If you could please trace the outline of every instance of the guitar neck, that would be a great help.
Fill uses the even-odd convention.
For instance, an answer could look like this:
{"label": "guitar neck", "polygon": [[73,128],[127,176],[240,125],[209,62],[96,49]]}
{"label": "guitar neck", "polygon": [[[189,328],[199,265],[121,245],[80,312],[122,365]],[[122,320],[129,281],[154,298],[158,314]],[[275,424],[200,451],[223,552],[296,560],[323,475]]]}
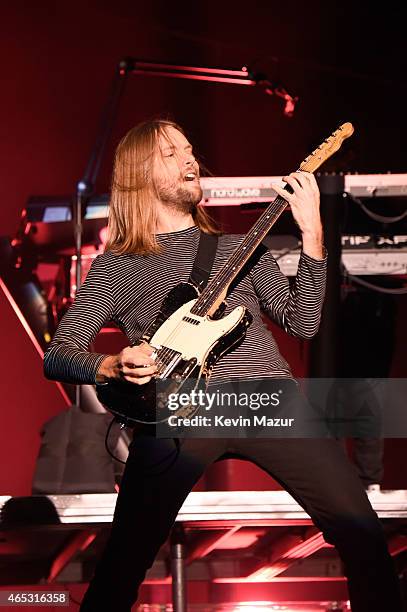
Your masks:
{"label": "guitar neck", "polygon": [[218,303],[231,283],[243,267],[255,250],[265,237],[287,206],[287,201],[279,195],[264,212],[229,259],[222,267],[212,280],[207,286],[197,300],[190,312],[200,316],[204,316],[212,311],[214,306]]}
{"label": "guitar neck", "polygon": [[[261,216],[239,246],[198,298],[190,312],[200,316],[205,316],[214,312],[223,300],[229,286],[285,209],[288,203],[283,197],[278,196],[269,206]],[[312,173],[316,171],[333,153],[339,149],[344,139],[349,137],[354,131],[352,124],[346,123],[341,126],[304,160],[298,170]],[[292,193],[291,187],[286,184],[285,191]]]}

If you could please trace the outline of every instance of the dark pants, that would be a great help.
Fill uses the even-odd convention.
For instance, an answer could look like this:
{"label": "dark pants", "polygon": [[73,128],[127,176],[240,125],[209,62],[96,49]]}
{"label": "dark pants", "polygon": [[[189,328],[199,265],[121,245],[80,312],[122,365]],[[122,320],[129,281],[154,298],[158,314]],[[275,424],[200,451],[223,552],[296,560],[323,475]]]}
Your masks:
{"label": "dark pants", "polygon": [[378,438],[372,439],[356,438],[353,442],[353,454],[354,462],[358,472],[359,477],[365,487],[366,487],[372,484],[381,484],[383,479],[383,455],[384,443],[383,439]]}
{"label": "dark pants", "polygon": [[178,454],[174,440],[137,435],[132,443],[117,502],[111,536],[81,606],[82,612],[128,612],[136,599],[138,590],[160,547],[166,540],[179,510],[187,495],[209,465],[227,452],[249,459],[265,470],[283,486],[309,514],[328,542],[336,547],[345,566],[353,612],[366,612],[401,611],[398,585],[391,558],[388,553],[381,525],[369,502],[354,468],[347,460],[337,442],[332,439],[244,439],[232,440],[210,439],[181,439]]}
{"label": "dark pants", "polygon": [[[362,483],[365,488],[372,484],[381,484],[383,480],[383,460],[384,440],[379,438],[353,438],[353,461],[357,470],[358,475]],[[341,445],[346,456],[348,455],[346,440],[343,438],[338,441]]]}

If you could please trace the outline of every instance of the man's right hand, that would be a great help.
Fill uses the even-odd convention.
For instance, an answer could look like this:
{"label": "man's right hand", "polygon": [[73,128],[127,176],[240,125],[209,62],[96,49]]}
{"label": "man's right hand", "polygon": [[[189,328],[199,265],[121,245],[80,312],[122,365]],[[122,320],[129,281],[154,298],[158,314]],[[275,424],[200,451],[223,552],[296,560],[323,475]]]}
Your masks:
{"label": "man's right hand", "polygon": [[152,356],[154,349],[148,344],[144,342],[139,345],[125,348],[117,355],[108,356],[102,362],[98,370],[96,378],[96,382],[104,382],[112,378],[125,380],[129,382],[141,385],[149,382],[156,371],[157,367]]}

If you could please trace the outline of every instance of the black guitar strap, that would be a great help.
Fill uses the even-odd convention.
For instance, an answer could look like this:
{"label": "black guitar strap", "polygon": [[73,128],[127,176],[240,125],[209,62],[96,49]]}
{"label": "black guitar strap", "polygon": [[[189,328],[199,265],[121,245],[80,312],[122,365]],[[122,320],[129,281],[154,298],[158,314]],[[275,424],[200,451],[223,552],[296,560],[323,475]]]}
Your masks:
{"label": "black guitar strap", "polygon": [[200,238],[197,252],[191,273],[188,281],[196,286],[201,290],[205,287],[208,281],[215,257],[218,243],[218,236],[205,233],[201,231],[200,234]]}
{"label": "black guitar strap", "polygon": [[[216,254],[218,241],[218,236],[204,233],[201,230],[199,243],[197,252],[191,273],[188,281],[198,287],[200,291],[206,286],[208,281]],[[251,257],[251,264],[246,264],[246,274],[265,252],[270,249],[270,237],[266,236],[262,243],[256,248],[256,254]],[[233,289],[233,283],[229,288],[228,293]]]}
{"label": "black guitar strap", "polygon": [[[197,252],[188,282],[194,284],[200,291],[204,288],[208,281],[216,252],[218,240],[218,236],[207,234],[201,231]],[[160,326],[165,321],[166,317],[161,308],[159,313],[143,334],[142,340],[149,341]],[[132,346],[141,343],[139,338]]]}

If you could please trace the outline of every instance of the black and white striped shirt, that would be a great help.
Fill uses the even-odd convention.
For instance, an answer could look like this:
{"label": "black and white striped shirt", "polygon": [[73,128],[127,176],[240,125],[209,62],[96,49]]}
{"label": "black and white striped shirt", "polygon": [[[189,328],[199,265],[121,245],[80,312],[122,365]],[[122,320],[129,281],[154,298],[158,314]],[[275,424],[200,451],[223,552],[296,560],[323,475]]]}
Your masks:
{"label": "black and white striped shirt", "polygon": [[[164,249],[162,253],[145,255],[104,253],[96,258],[73,304],[61,321],[44,359],[45,377],[65,382],[94,384],[96,373],[105,355],[88,351],[89,345],[106,322],[113,321],[125,333],[131,344],[140,338],[157,313],[166,294],[178,283],[189,279],[198,246],[200,232],[197,226],[157,236]],[[214,367],[211,382],[218,382],[233,378],[243,378],[292,377],[289,366],[280,353],[271,331],[263,324],[261,308],[289,334],[304,339],[311,338],[318,330],[324,295],[326,274],[326,259],[316,260],[302,252],[298,272],[291,289],[287,278],[283,275],[271,253],[267,251],[233,289],[227,299],[226,314],[239,305],[246,306],[253,316],[253,321],[242,344],[221,359]],[[219,238],[218,248],[212,270],[211,278],[231,255],[244,236],[238,235],[224,235]]]}

